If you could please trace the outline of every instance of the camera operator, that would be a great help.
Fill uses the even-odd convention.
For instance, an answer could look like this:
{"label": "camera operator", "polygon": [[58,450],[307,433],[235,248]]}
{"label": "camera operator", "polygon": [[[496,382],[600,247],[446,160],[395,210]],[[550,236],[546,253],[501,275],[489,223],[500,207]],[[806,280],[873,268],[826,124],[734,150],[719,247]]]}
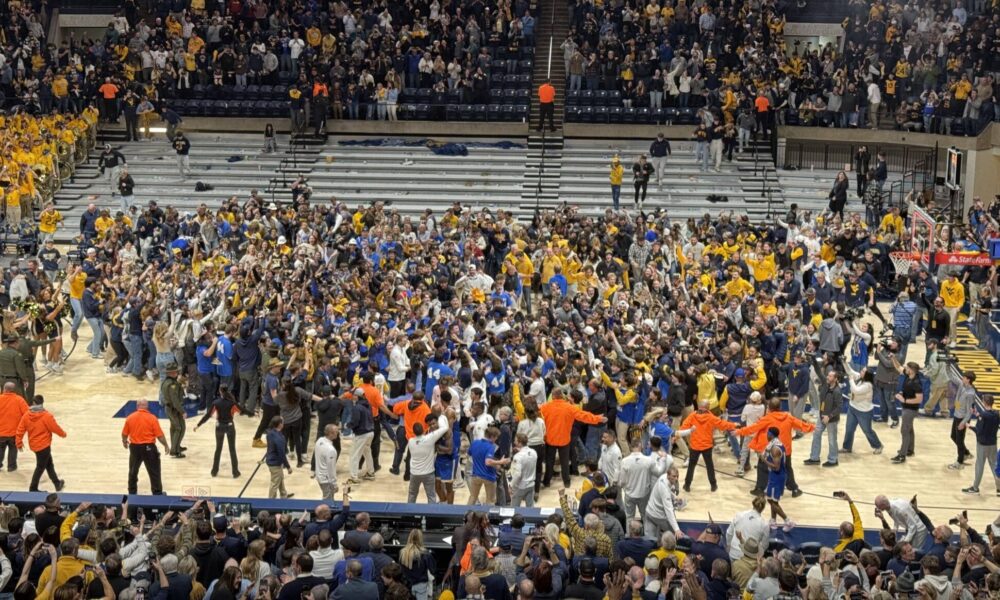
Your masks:
{"label": "camera operator", "polygon": [[878,364],[874,379],[874,398],[879,406],[879,422],[889,422],[891,417],[890,428],[896,428],[899,424],[899,413],[896,406],[894,396],[898,383],[899,375],[894,365],[894,361],[905,362],[905,348],[895,336],[881,342],[875,354]]}
{"label": "camera operator", "polygon": [[929,397],[921,412],[926,416],[933,417],[939,401],[941,405],[941,415],[947,417],[950,411],[950,402],[946,395],[949,387],[948,365],[946,360],[942,360],[941,354],[944,350],[943,345],[938,339],[932,338],[928,332],[927,347],[924,369],[924,373],[930,381],[930,390]]}

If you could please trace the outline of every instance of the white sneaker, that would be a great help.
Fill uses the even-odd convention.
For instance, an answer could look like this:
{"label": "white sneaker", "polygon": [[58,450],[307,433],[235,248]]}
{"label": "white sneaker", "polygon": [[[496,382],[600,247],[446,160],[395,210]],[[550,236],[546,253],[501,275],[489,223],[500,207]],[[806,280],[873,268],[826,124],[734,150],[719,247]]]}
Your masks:
{"label": "white sneaker", "polygon": [[790,520],[786,520],[783,525],[782,530],[786,533],[790,533],[795,526],[794,522]]}
{"label": "white sneaker", "polygon": [[770,529],[777,529],[778,527],[776,520],[772,518],[769,522]]}

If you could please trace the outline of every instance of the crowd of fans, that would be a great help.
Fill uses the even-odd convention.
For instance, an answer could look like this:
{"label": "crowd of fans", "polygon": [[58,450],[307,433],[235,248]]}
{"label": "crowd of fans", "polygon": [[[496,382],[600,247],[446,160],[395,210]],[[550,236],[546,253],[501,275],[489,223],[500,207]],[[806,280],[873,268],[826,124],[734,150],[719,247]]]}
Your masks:
{"label": "crowd of fans", "polygon": [[1000,116],[995,103],[1000,37],[996,30],[997,4],[977,1],[972,8],[961,2],[898,2],[851,0],[844,24],[844,47],[829,43],[821,47],[801,40],[786,41],[784,31],[787,10],[795,10],[791,3],[736,4],[713,2],[627,2],[617,5],[583,2],[571,3],[572,18],[570,35],[561,43],[570,90],[618,90],[626,107],[710,107],[719,121],[755,120],[754,129],[768,129],[773,123],[849,127],[877,127],[882,123],[905,129],[934,133],[975,135]]}
{"label": "crowd of fans", "polygon": [[[432,553],[420,528],[401,532],[377,527],[367,513],[352,514],[348,495],[339,506],[324,503],[299,515],[261,512],[228,515],[210,501],[200,500],[186,510],[176,509],[149,523],[143,509],[82,503],[69,510],[54,493],[23,517],[14,506],[0,506],[0,580],[4,594],[17,600],[40,598],[73,599],[283,599],[422,600],[464,598],[489,600],[673,598],[677,600],[748,599],[840,600],[848,598],[946,600],[995,599],[1000,593],[1000,521],[986,522],[979,532],[964,514],[935,527],[911,500],[875,497],[879,544],[873,547],[865,539],[865,518],[848,495],[844,495],[851,517],[840,524],[835,543],[805,550],[770,549],[761,498],[734,516],[725,529],[714,522],[690,538],[668,532],[654,538],[644,534],[642,525],[603,503],[585,516],[581,528],[574,513],[554,514],[534,528],[518,514],[501,524],[484,513],[470,511],[449,538],[451,547]],[[590,521],[614,525],[607,535],[590,527]],[[395,550],[389,547],[384,535],[400,536]],[[914,532],[926,543],[919,549]]]}
{"label": "crowd of fans", "polygon": [[305,3],[289,7],[269,2],[178,2],[126,3],[99,38],[68,36],[57,46],[46,40],[48,12],[32,10],[29,4],[14,3],[2,8],[6,46],[0,53],[0,105],[20,105],[28,112],[46,114],[53,110],[78,112],[91,103],[100,108],[103,121],[118,122],[123,116],[134,137],[146,103],[159,112],[166,100],[194,96],[225,97],[249,85],[287,85],[292,118],[323,123],[326,118],[395,119],[395,106],[404,87],[422,87],[461,92],[468,101],[485,102],[494,60],[511,61],[516,71],[522,47],[533,45],[534,19],[525,0],[476,0],[460,3],[427,3]]}

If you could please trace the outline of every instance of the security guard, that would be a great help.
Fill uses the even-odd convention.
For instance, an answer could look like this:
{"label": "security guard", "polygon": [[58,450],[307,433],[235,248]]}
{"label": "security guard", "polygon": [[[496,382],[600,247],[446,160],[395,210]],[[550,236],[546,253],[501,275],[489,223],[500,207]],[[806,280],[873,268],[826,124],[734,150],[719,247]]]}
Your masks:
{"label": "security guard", "polygon": [[186,415],[183,404],[184,391],[178,380],[179,367],[174,361],[165,366],[166,377],[161,384],[160,394],[165,412],[170,421],[170,440],[173,451],[170,455],[174,458],[184,458],[183,449],[181,443],[186,431]]}
{"label": "security guard", "polygon": [[25,398],[34,398],[36,376],[34,368],[35,357],[37,348],[45,346],[55,341],[56,338],[37,340],[32,340],[25,335],[20,335],[17,343],[15,347],[24,362],[26,373],[23,383],[25,391]]}
{"label": "security guard", "polygon": [[20,337],[15,333],[5,333],[1,336],[4,347],[0,352],[0,385],[9,382],[14,384],[16,392],[21,396],[25,396],[24,382],[31,381],[33,386],[33,376],[26,366],[24,358],[16,348]]}
{"label": "security guard", "polygon": [[150,480],[152,495],[164,495],[161,479],[160,456],[156,446],[156,442],[162,444],[166,452],[170,454],[170,447],[163,433],[156,416],[152,415],[148,410],[148,400],[137,400],[137,410],[126,418],[122,433],[122,442],[124,447],[129,450],[128,494],[137,494],[138,474],[140,465],[145,464]]}

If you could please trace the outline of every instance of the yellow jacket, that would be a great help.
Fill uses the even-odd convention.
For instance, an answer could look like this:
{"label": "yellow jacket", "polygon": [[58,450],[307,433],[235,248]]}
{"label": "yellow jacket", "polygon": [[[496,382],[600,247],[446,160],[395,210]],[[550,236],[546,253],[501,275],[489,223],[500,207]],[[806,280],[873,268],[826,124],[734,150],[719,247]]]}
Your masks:
{"label": "yellow jacket", "polygon": [[965,302],[965,293],[963,284],[957,279],[953,281],[949,278],[942,283],[940,287],[940,295],[944,302],[945,307],[956,309],[961,308]]}
{"label": "yellow jacket", "polygon": [[835,552],[840,552],[844,550],[848,544],[856,540],[864,539],[864,531],[860,515],[856,507],[852,501],[849,504],[852,514],[853,528],[853,534],[850,538],[845,537],[840,539],[834,549]]}
{"label": "yellow jacket", "polygon": [[727,294],[730,296],[741,298],[754,294],[755,289],[752,284],[741,277],[728,281],[723,287]]}
{"label": "yellow jacket", "polygon": [[611,164],[609,177],[611,185],[616,185],[621,186],[624,172],[624,166],[620,163],[613,163]]}
{"label": "yellow jacket", "polygon": [[759,282],[774,280],[777,272],[777,267],[773,253],[760,258],[752,259],[747,259],[746,262],[752,269],[754,279]]}
{"label": "yellow jacket", "polygon": [[[93,574],[87,573],[83,573],[84,568],[88,563],[73,556],[63,555],[56,561],[57,571],[55,579],[55,584],[53,589],[57,589],[73,577],[84,574],[85,588],[90,585],[94,578]],[[45,588],[51,577],[52,565],[49,565],[44,568],[38,582],[36,600],[51,600],[52,595],[44,593]]]}
{"label": "yellow jacket", "polygon": [[888,233],[894,233],[898,236],[902,235],[904,224],[903,218],[895,214],[895,216],[891,213],[887,213],[883,218],[878,229]]}

